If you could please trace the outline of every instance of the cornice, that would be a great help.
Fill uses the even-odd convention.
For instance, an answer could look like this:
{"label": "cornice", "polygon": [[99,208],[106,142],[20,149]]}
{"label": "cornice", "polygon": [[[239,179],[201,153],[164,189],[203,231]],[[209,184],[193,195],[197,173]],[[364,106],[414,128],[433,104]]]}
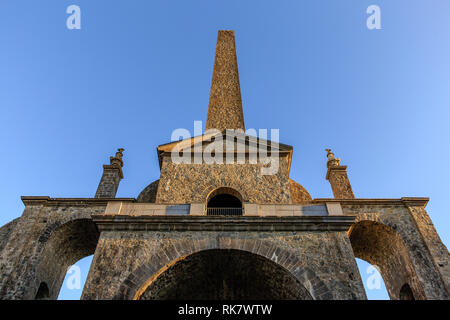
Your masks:
{"label": "cornice", "polygon": [[65,206],[71,205],[72,206],[106,206],[108,202],[134,202],[137,200],[134,198],[52,198],[48,196],[22,196],[21,199],[25,206],[35,205],[58,206],[58,205]]}
{"label": "cornice", "polygon": [[266,231],[270,232],[283,231],[347,231],[355,219],[355,216],[305,216],[291,217],[257,217],[243,216],[239,217],[215,216],[135,216],[113,215],[93,215],[92,217],[100,231],[229,231],[242,232],[253,231],[262,232]]}
{"label": "cornice", "polygon": [[342,205],[386,205],[409,206],[426,206],[430,198],[424,197],[403,197],[401,198],[365,198],[345,199],[323,198],[319,198],[313,199],[312,203],[339,203]]}

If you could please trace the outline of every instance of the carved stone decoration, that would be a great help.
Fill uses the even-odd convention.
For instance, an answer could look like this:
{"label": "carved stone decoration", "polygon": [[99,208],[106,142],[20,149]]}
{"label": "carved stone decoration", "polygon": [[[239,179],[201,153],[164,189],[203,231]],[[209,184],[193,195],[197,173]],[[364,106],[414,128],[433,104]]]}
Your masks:
{"label": "carved stone decoration", "polygon": [[327,150],[327,159],[328,157],[327,166],[328,168],[333,167],[338,167],[340,164],[340,160],[339,158],[335,158],[334,153],[331,152],[331,149],[325,149],[326,152]]}
{"label": "carved stone decoration", "polygon": [[115,157],[110,156],[110,164],[112,165],[116,165],[122,167],[123,167],[123,160],[122,160],[124,148],[119,148],[115,155]]}

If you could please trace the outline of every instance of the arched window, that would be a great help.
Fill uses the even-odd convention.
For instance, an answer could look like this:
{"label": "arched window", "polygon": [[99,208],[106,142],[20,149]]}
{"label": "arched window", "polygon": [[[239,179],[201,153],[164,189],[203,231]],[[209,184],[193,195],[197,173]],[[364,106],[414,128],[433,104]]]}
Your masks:
{"label": "arched window", "polygon": [[239,193],[233,189],[229,188],[219,188],[210,193],[207,200],[207,215],[234,215],[234,216],[243,214],[242,199]]}

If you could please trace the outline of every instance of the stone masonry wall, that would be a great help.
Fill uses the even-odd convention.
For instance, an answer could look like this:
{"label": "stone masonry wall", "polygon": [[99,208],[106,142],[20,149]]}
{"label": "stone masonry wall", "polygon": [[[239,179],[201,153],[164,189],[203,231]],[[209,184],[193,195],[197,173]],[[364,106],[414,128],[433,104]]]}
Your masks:
{"label": "stone masonry wall", "polygon": [[280,157],[279,168],[277,175],[261,175],[261,163],[254,164],[246,163],[241,165],[237,164],[230,165],[224,164],[173,164],[170,157],[164,157],[161,170],[161,177],[159,182],[156,203],[173,204],[196,203],[204,203],[209,193],[215,189],[221,187],[227,187],[232,188],[239,192],[246,202],[265,204],[287,204],[292,203],[291,192],[291,186],[289,178],[289,170],[287,156]]}
{"label": "stone masonry wall", "polygon": [[46,281],[50,289],[50,298],[56,298],[68,266],[81,258],[83,254],[92,254],[97,242],[98,232],[91,219],[91,214],[100,214],[104,212],[107,202],[103,201],[91,202],[78,199],[67,202],[51,201],[44,199],[40,201],[24,201],[26,206],[21,218],[17,220],[15,228],[10,232],[9,239],[0,253],[0,299],[33,299],[41,282]]}
{"label": "stone masonry wall", "polygon": [[447,294],[449,294],[450,270],[450,266],[449,253],[439,236],[428,214],[423,206],[412,205],[408,205],[409,212],[410,212],[413,219],[416,224],[418,230],[421,234],[424,241],[433,260],[436,269],[440,274],[442,282],[443,281]]}
{"label": "stone masonry wall", "polygon": [[365,294],[348,237],[344,232],[215,232],[211,231],[199,232],[186,231],[182,232],[173,231],[169,232],[129,232],[106,231],[102,232],[83,294],[82,299],[132,299],[152,276],[170,263],[190,254],[210,249],[234,249],[252,252],[272,260],[293,274],[305,287],[314,299],[365,299]]}
{"label": "stone masonry wall", "polygon": [[122,175],[120,167],[115,165],[104,165],[104,171],[94,198],[114,198],[116,195]]}
{"label": "stone masonry wall", "polygon": [[444,284],[434,264],[433,259],[410,213],[405,204],[400,201],[396,204],[385,204],[381,203],[367,204],[357,204],[357,202],[345,201],[340,203],[344,214],[355,215],[357,216],[355,223],[366,221],[373,221],[378,222],[392,228],[401,238],[407,250],[416,274],[425,294],[426,299],[448,299],[449,297]]}
{"label": "stone masonry wall", "polygon": [[17,224],[19,220],[19,218],[17,218],[13,220],[0,228],[0,253],[6,245],[13,230]]}

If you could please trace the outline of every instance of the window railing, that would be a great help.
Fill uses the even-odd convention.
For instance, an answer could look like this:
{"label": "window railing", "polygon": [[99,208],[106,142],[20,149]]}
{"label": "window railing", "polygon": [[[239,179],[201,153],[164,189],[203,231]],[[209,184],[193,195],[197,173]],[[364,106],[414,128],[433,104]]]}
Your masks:
{"label": "window railing", "polygon": [[209,207],[211,208],[207,208],[207,215],[220,216],[224,215],[225,216],[242,216],[243,214],[243,208],[213,208]]}

